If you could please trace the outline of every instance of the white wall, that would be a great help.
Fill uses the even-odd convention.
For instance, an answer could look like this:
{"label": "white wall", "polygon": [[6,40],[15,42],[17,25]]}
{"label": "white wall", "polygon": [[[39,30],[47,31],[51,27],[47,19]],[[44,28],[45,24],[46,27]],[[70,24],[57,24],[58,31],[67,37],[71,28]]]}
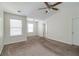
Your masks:
{"label": "white wall", "polygon": [[4,11],[0,10],[0,55],[4,45],[3,43],[4,35],[4,21],[3,16],[3,12]]}
{"label": "white wall", "polygon": [[[17,42],[26,41],[26,37],[27,39],[26,35],[27,37],[26,33],[27,34],[26,30],[27,32],[26,25],[26,18],[27,17],[18,15],[7,13],[5,11],[4,15],[5,27],[5,37],[4,44],[16,43]],[[10,19],[15,19],[22,20],[22,27],[23,31],[22,29],[22,35],[18,36],[10,36]]]}
{"label": "white wall", "polygon": [[63,7],[59,8],[60,10],[60,11],[47,19],[46,18],[47,28],[47,35],[46,33],[47,37],[48,38],[62,42],[70,44],[72,44],[72,19],[79,16],[79,3],[73,2],[75,3],[64,3],[60,5]]}

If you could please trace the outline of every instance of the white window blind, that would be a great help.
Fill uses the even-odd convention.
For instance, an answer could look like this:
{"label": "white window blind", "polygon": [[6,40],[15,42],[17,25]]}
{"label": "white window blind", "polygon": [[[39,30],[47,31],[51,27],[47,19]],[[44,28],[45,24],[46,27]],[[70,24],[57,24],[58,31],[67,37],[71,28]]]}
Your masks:
{"label": "white window blind", "polygon": [[28,24],[28,32],[33,32],[33,24],[29,23]]}
{"label": "white window blind", "polygon": [[10,19],[10,35],[13,36],[22,35],[22,20]]}

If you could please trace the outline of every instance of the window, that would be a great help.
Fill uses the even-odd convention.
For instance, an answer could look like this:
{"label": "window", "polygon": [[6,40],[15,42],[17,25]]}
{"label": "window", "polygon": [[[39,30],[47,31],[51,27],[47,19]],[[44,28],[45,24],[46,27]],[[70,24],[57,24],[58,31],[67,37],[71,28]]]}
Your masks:
{"label": "window", "polygon": [[28,24],[28,32],[33,32],[33,24],[29,23]]}
{"label": "window", "polygon": [[10,19],[10,34],[11,36],[22,35],[22,20]]}

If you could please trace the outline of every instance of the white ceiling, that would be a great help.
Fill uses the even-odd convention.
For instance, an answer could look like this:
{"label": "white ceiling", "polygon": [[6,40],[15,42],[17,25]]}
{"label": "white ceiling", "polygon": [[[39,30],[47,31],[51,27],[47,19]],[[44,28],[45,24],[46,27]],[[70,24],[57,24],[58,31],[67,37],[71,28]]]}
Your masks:
{"label": "white ceiling", "polygon": [[[0,5],[3,7],[4,11],[12,13],[26,16],[34,18],[43,20],[54,14],[55,13],[51,11],[47,14],[46,15],[45,10],[38,10],[39,8],[46,7],[46,5],[42,2],[0,2]],[[20,13],[16,12],[19,10],[22,12]]]}
{"label": "white ceiling", "polygon": [[[3,10],[7,12],[17,14],[26,16],[38,19],[42,20],[46,19],[56,13],[55,11],[51,11],[47,14],[46,15],[45,10],[38,10],[38,8],[46,7],[46,5],[42,2],[0,2],[0,6],[2,6]],[[79,3],[73,2],[75,3],[63,3],[58,6],[55,6],[61,10],[62,9],[63,11],[63,9],[72,7],[72,8],[77,6],[78,8],[79,4]],[[22,12],[20,13],[16,12],[19,10]],[[51,2],[50,4],[53,4],[54,2],[53,3]],[[58,12],[60,12],[59,10]]]}

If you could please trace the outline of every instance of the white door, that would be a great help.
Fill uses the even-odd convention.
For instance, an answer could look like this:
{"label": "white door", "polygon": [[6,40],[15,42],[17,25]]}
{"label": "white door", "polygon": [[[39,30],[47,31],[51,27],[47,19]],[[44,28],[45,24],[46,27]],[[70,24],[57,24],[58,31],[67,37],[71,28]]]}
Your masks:
{"label": "white door", "polygon": [[73,34],[72,44],[77,45],[79,45],[79,18],[74,18],[73,21],[73,27],[72,36]]}

